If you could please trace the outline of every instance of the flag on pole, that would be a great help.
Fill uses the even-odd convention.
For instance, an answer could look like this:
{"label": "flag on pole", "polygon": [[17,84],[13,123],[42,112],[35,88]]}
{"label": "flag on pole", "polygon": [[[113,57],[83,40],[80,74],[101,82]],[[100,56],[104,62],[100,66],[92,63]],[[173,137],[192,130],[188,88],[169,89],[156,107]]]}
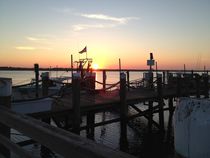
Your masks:
{"label": "flag on pole", "polygon": [[85,52],[87,52],[87,47],[84,48],[84,49],[79,52],[81,54]]}

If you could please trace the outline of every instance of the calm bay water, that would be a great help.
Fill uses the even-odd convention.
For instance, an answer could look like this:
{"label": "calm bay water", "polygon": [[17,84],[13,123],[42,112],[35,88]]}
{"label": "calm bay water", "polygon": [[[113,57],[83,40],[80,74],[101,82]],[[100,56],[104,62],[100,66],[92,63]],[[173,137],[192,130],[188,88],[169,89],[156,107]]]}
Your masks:
{"label": "calm bay water", "polygon": [[[174,156],[173,139],[173,135],[172,135],[166,131],[164,135],[160,133],[158,129],[154,128],[150,134],[147,131],[147,121],[145,118],[141,117],[129,123],[128,128],[128,140],[129,144],[127,148],[127,152],[132,154],[140,158],[150,158],[155,157],[155,158],[159,157],[164,158],[173,158]],[[120,123],[114,123],[108,125],[97,127],[95,129],[95,141],[102,144],[106,145],[114,149],[119,150],[120,148],[119,142],[120,138]],[[29,83],[35,75],[33,71],[0,71],[0,77],[12,78],[13,85],[19,85]],[[97,113],[94,121],[99,122],[103,120],[107,120],[118,117],[118,113],[115,111],[110,111],[112,112]],[[107,72],[107,83],[115,83],[119,81],[119,72]],[[53,71],[49,73],[51,77],[71,76],[71,72],[61,71]],[[143,72],[130,72],[130,80],[134,80],[139,79],[143,77]],[[97,81],[102,82],[102,72],[97,72],[96,79]],[[148,107],[142,104],[136,105],[142,108],[145,109]],[[166,117],[165,123],[167,128],[167,123],[168,115],[169,114],[165,113]],[[86,132],[81,130],[81,136],[86,136]],[[156,114],[154,114],[154,120],[158,122],[158,118]],[[83,124],[87,118],[84,117],[83,116]],[[101,88],[101,85],[97,85],[96,88]],[[133,109],[128,109],[132,113]],[[32,148],[28,148],[28,150],[33,150]]]}
{"label": "calm bay water", "polygon": [[[3,77],[12,78],[13,85],[17,85],[21,84],[28,83],[34,78],[35,78],[35,73],[32,71],[0,71],[0,77]],[[119,81],[119,72],[107,72],[107,83],[111,83],[109,84],[115,83]],[[71,72],[69,71],[49,71],[50,77],[71,77]],[[143,73],[141,72],[130,72],[130,80],[133,80],[138,79],[143,77]],[[96,80],[100,82],[102,82],[102,72],[98,71],[96,73]],[[44,71],[40,71],[40,76],[42,72],[46,72]]]}

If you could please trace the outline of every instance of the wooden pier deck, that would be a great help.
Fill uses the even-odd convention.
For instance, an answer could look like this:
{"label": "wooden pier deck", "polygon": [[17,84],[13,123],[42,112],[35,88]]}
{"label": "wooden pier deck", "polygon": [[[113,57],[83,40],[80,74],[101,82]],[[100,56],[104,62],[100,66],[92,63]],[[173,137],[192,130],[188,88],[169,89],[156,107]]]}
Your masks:
{"label": "wooden pier deck", "polygon": [[[63,93],[59,96],[54,96],[52,100],[50,100],[53,104],[45,103],[39,105],[39,109],[38,111],[36,105],[29,101],[27,105],[22,106],[23,109],[29,108],[29,111],[21,111],[21,102],[13,104],[8,106],[14,111],[18,110],[19,113],[23,113],[24,115],[16,114],[3,108],[0,108],[1,118],[6,121],[11,128],[16,128],[22,132],[28,134],[33,139],[38,141],[61,154],[68,155],[70,154],[67,148],[64,151],[60,145],[53,141],[53,146],[47,142],[51,142],[49,132],[59,142],[63,145],[67,143],[74,146],[73,138],[69,134],[65,133],[70,138],[62,138],[62,132],[50,126],[45,125],[50,123],[51,118],[58,127],[69,131],[79,135],[81,130],[86,130],[87,138],[94,139],[94,129],[95,127],[116,122],[120,122],[120,148],[123,152],[128,144],[127,139],[127,125],[128,121],[137,117],[143,116],[148,119],[148,128],[150,132],[153,125],[157,127],[162,131],[164,131],[164,110],[169,110],[169,126],[171,126],[173,112],[174,110],[173,99],[179,97],[192,96],[208,98],[209,96],[209,76],[207,75],[199,76],[201,75],[192,75],[191,78],[183,76],[173,77],[168,79],[167,83],[165,83],[165,79],[158,75],[156,79],[149,82],[149,86],[134,86],[130,84],[128,76],[126,77],[125,73],[121,73],[120,78],[120,82],[116,84],[117,88],[113,90],[106,90],[104,85],[102,90],[95,90],[94,87],[83,87],[81,83],[81,78],[75,77],[72,82],[72,86],[69,90],[70,93]],[[108,111],[112,109],[118,109],[119,117],[112,120],[108,120],[95,123],[95,114],[98,112]],[[99,157],[102,155],[97,152],[85,149],[87,145],[83,144],[78,146],[78,150],[72,150],[70,151],[79,155],[84,150],[91,153],[89,157],[95,156],[93,157]],[[42,80],[42,90],[43,96],[48,96],[48,81]],[[25,116],[26,114],[42,120],[45,124],[38,125],[39,123]],[[139,103],[144,103],[148,108],[143,110],[135,105]],[[6,130],[2,131],[3,135],[8,134],[8,127],[5,127],[5,121],[0,121],[3,126]],[[136,110],[137,114],[128,114],[128,106]],[[158,112],[159,118],[159,122],[153,121],[153,114]],[[86,124],[81,127],[81,118],[84,114],[86,117]],[[76,139],[84,143],[90,144],[93,142],[88,142],[78,137]],[[164,107],[165,105],[164,100],[168,99],[168,107]],[[58,131],[61,135],[57,135],[57,133],[53,133],[53,130]],[[11,99],[10,97],[6,97],[8,103]],[[103,154],[110,151],[108,149],[101,154]],[[91,80],[90,83],[95,83],[95,80]],[[41,132],[38,136],[35,132]],[[10,145],[5,141],[4,145]],[[69,142],[66,142],[65,139],[69,139]],[[46,140],[41,140],[45,136]],[[19,148],[14,150],[19,152]],[[43,129],[43,127],[47,127],[47,129]],[[120,152],[120,157],[123,157]],[[125,157],[130,157],[126,154]],[[109,157],[107,155],[103,157]]]}

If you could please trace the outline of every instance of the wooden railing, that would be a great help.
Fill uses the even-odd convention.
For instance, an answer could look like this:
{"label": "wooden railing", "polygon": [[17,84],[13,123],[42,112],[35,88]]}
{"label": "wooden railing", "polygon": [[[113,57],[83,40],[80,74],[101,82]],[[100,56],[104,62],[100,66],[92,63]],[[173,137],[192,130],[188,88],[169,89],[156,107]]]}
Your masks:
{"label": "wooden railing", "polygon": [[[133,156],[127,154],[119,151],[115,151],[105,146],[96,143],[92,141],[74,134],[58,128],[25,115],[16,113],[12,111],[7,108],[0,106],[0,123],[15,129],[36,141],[45,146],[51,150],[65,157],[83,158],[132,158]],[[4,136],[0,135],[0,141],[4,146],[8,148],[13,152],[17,154],[22,157],[34,157],[29,153],[28,153],[16,144],[12,143],[9,139]]]}

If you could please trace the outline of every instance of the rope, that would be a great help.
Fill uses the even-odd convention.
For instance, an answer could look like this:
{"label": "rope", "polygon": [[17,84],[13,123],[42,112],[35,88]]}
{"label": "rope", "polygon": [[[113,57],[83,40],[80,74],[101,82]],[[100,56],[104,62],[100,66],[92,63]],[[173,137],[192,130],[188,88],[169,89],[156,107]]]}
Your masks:
{"label": "rope", "polygon": [[[105,84],[101,82],[96,80],[95,82],[102,85]],[[108,84],[106,83],[105,85],[110,86],[114,84]]]}
{"label": "rope", "polygon": [[29,99],[17,100],[13,100],[12,103],[19,103],[29,101],[35,101],[44,99],[49,98],[53,98],[53,95],[54,97],[57,93],[56,91],[56,93],[49,95],[45,97],[35,98]]}
{"label": "rope", "polygon": [[[36,82],[32,82],[30,83],[29,83],[21,85],[12,86],[12,88],[18,88],[27,86],[36,84]],[[38,83],[42,81],[43,80],[39,80]]]}
{"label": "rope", "polygon": [[[111,85],[111,86],[104,89],[99,89],[97,90],[102,90],[106,91],[112,88],[117,86],[120,82],[119,80],[119,82],[112,84]],[[92,89],[87,87],[83,87],[83,89],[91,91],[95,91],[97,89]]]}
{"label": "rope", "polygon": [[117,86],[120,82],[120,81],[116,83],[111,85],[111,86],[104,89],[105,91]]}

